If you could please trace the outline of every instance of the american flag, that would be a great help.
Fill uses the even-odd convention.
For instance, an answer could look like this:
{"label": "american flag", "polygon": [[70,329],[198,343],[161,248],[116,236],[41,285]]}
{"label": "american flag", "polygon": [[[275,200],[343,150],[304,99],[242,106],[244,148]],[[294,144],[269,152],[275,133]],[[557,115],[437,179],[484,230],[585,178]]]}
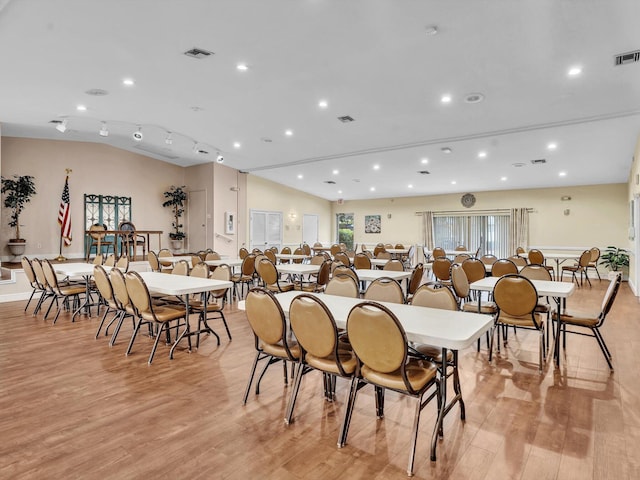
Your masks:
{"label": "american flag", "polygon": [[58,222],[61,227],[61,235],[64,240],[66,246],[70,246],[72,238],[70,212],[70,199],[68,183],[68,175],[65,180],[65,183],[61,199],[58,216]]}

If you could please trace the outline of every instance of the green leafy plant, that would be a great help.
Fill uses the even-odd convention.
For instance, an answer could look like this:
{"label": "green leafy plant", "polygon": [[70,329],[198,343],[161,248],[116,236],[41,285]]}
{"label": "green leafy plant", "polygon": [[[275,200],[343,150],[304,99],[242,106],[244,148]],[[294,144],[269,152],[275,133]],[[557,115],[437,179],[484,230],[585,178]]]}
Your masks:
{"label": "green leafy plant", "polygon": [[11,209],[11,213],[8,224],[10,227],[15,228],[15,238],[10,241],[24,242],[20,235],[20,225],[19,218],[26,203],[30,202],[32,196],[36,194],[36,189],[33,176],[28,175],[24,176],[14,175],[12,180],[4,177],[1,178],[2,185],[1,190],[2,194],[5,194],[4,207]]}
{"label": "green leafy plant", "polygon": [[169,237],[173,240],[181,240],[185,238],[185,233],[181,230],[183,226],[181,222],[181,218],[183,215],[185,210],[184,205],[187,198],[187,193],[184,189],[187,187],[183,186],[176,187],[172,185],[168,191],[164,192],[165,202],[161,205],[164,207],[171,207],[174,220],[172,224],[173,232],[169,233]]}
{"label": "green leafy plant", "polygon": [[627,250],[620,248],[612,246],[608,246],[605,251],[600,257],[600,265],[604,265],[613,271],[617,271],[622,270],[624,266],[628,267],[630,258]]}

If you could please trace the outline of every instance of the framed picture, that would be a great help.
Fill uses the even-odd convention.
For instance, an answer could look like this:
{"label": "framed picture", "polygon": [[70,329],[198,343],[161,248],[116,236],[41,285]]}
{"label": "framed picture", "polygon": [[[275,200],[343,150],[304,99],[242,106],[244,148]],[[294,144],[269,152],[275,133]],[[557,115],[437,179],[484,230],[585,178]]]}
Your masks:
{"label": "framed picture", "polygon": [[236,217],[234,212],[225,212],[225,234],[235,234],[236,224]]}
{"label": "framed picture", "polygon": [[372,233],[377,234],[381,233],[381,215],[365,215],[365,233]]}

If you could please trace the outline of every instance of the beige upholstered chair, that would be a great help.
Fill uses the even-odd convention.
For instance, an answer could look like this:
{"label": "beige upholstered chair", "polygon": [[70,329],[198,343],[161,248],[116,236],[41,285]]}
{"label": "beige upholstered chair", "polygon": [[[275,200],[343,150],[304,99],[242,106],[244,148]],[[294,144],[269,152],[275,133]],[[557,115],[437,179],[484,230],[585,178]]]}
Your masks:
{"label": "beige upholstered chair", "polygon": [[335,383],[336,377],[350,378],[354,374],[357,364],[357,360],[349,344],[344,342],[340,342],[339,333],[332,314],[323,302],[318,297],[302,294],[292,300],[289,310],[289,317],[291,328],[298,342],[301,352],[291,395],[285,415],[285,423],[291,423],[299,389],[303,375],[309,371],[316,370],[323,372],[325,383],[325,399],[332,401],[335,396]]}
{"label": "beige upholstered chair", "polygon": [[599,248],[595,247],[594,247],[590,249],[591,255],[590,261],[588,265],[585,269],[586,272],[589,269],[593,269],[596,273],[598,277],[599,281],[601,281],[602,280],[599,273],[597,266],[598,266],[598,262],[601,253]]}
{"label": "beige upholstered chair", "polygon": [[41,260],[34,258],[31,263],[39,290],[43,291],[42,292],[34,310],[33,313],[34,316],[39,312],[43,305],[46,300],[50,298],[52,299],[49,310],[55,298],[55,296],[49,287],[43,268]]}
{"label": "beige upholstered chair", "polygon": [[390,271],[404,271],[404,267],[401,261],[396,259],[391,259],[384,265],[383,270]]}
{"label": "beige upholstered chair", "polygon": [[105,322],[107,315],[111,312],[115,314],[111,321],[107,326],[105,330],[105,336],[106,336],[110,325],[119,317],[120,313],[119,306],[116,301],[113,288],[109,276],[103,267],[97,264],[94,268],[93,278],[98,291],[102,300],[106,306],[105,311],[102,317],[94,338],[98,339],[101,330]]}
{"label": "beige upholstered chair", "polygon": [[493,265],[498,259],[495,255],[491,254],[484,254],[480,259],[480,261],[486,265]]}
{"label": "beige upholstered chair", "polygon": [[[176,320],[175,330],[185,324],[187,316],[186,309],[182,306],[177,305],[165,306],[154,305],[151,298],[147,285],[137,272],[131,271],[126,274],[126,286],[128,294],[137,314],[137,322],[128,347],[125,354],[130,355],[136,337],[141,325],[146,324],[150,326],[159,326],[155,341],[148,359],[148,364],[152,363],[159,341],[164,330],[169,341],[169,335],[170,323]],[[183,318],[185,322],[179,322]]]}
{"label": "beige upholstered chair", "polygon": [[[360,281],[357,274],[354,270],[347,266],[338,264],[333,270],[332,274],[333,276],[342,275],[340,274],[351,276],[356,282],[357,284]],[[336,264],[336,262],[334,262],[332,266]]]}
{"label": "beige upholstered chair", "polygon": [[262,258],[259,263],[259,273],[264,283],[264,287],[270,291],[276,293],[286,292],[294,289],[294,284],[289,282],[281,281],[276,267],[268,258]]}
{"label": "beige upholstered chair", "polygon": [[[545,326],[544,319],[535,311],[538,300],[538,295],[534,285],[525,277],[515,274],[507,274],[498,280],[493,291],[494,300],[498,308],[498,313],[495,318],[494,325],[494,332],[502,325],[539,331],[539,370],[541,373],[546,353],[546,346],[544,334]],[[489,362],[492,359],[494,336],[492,334],[489,356]],[[498,335],[498,350],[499,346],[500,336]]]}
{"label": "beige upholstered chair", "polygon": [[353,263],[354,267],[356,270],[361,269],[372,269],[371,260],[365,253],[357,253],[354,257]]}
{"label": "beige upholstered chair", "polygon": [[395,303],[405,303],[404,295],[400,284],[396,281],[387,277],[382,277],[372,281],[365,291],[364,296],[365,300],[377,301]]}
{"label": "beige upholstered chair", "polygon": [[480,280],[486,276],[486,269],[484,263],[478,259],[474,258],[471,258],[466,260],[462,263],[462,267],[466,273],[469,283],[472,283],[476,281]]}
{"label": "beige upholstered chair", "polygon": [[352,276],[345,274],[339,274],[333,276],[329,281],[325,289],[325,294],[341,296],[352,298],[359,298],[359,289],[357,281]]}
{"label": "beige upholstered chair", "polygon": [[344,265],[349,266],[351,265],[351,260],[346,253],[342,252],[337,252],[339,253],[334,254],[333,258],[335,262],[340,262]]}
{"label": "beige upholstered chair", "polygon": [[511,261],[517,266],[522,267],[528,265],[527,259],[524,257],[517,255],[513,255],[507,258]]}
{"label": "beige upholstered chair", "polygon": [[173,269],[171,273],[173,275],[177,275],[188,276],[190,271],[189,263],[185,260],[179,260],[179,261],[175,263]]}
{"label": "beige upholstered chair", "polygon": [[378,254],[384,252],[386,252],[384,244],[380,243],[378,243],[374,248],[373,252],[373,256],[376,258],[378,258]]}
{"label": "beige upholstered chair", "polygon": [[117,261],[115,266],[119,269],[126,273],[128,271],[129,265],[129,257],[127,256],[121,256]]}
{"label": "beige upholstered chair", "polygon": [[464,245],[458,245],[455,247],[455,251],[466,251],[468,250],[466,246]]}
{"label": "beige upholstered chair", "polygon": [[446,255],[444,248],[440,247],[435,247],[432,252],[432,257],[434,260],[441,257],[445,257]]}
{"label": "beige upholstered chair", "polygon": [[242,247],[239,249],[238,256],[240,259],[244,259],[249,253],[247,249],[244,247]]}
{"label": "beige upholstered chair", "polygon": [[[249,253],[243,260],[241,267],[239,272],[232,275],[231,280],[234,284],[233,289],[234,295],[240,300],[244,295],[244,285],[249,286],[253,284],[254,278],[254,274],[256,273],[255,266],[255,255]],[[238,285],[239,283],[242,288],[242,292],[239,294]]]}
{"label": "beige upholstered chair", "polygon": [[418,263],[412,272],[409,282],[407,292],[407,302],[409,303],[410,298],[416,291],[422,283],[422,281],[424,274],[424,266],[422,263]]}
{"label": "beige upholstered chair", "polygon": [[242,403],[246,404],[258,363],[263,360],[267,361],[260,376],[256,382],[255,391],[258,396],[260,382],[268,366],[279,361],[283,361],[284,380],[287,385],[287,373],[286,362],[298,362],[300,355],[300,349],[296,341],[292,340],[288,332],[284,313],[274,294],[263,288],[253,288],[248,293],[245,303],[246,315],[254,335],[256,353]]}
{"label": "beige upholstered chair", "polygon": [[93,265],[102,265],[104,260],[104,258],[102,254],[100,253],[95,256],[93,261]]}
{"label": "beige upholstered chair", "polygon": [[22,267],[26,277],[32,289],[32,291],[28,301],[25,306],[24,311],[26,312],[31,301],[35,293],[39,293],[41,295],[45,294],[46,290],[37,280],[35,272],[33,268],[32,262],[24,255],[21,260]]}
{"label": "beige upholstered chair", "polygon": [[330,249],[331,254],[334,258],[336,254],[342,252],[342,250],[339,244],[332,244],[330,248]]}
{"label": "beige upholstered chair", "polygon": [[132,325],[135,330],[135,324],[136,312],[130,300],[126,287],[125,275],[120,269],[112,269],[109,274],[110,279],[114,294],[114,298],[119,311],[115,328],[110,341],[110,346],[114,345],[125,318],[129,316],[132,320]]}
{"label": "beige upholstered chair", "polygon": [[376,256],[375,254],[375,258],[380,259],[389,259],[389,261],[392,257],[391,253],[386,251],[384,251],[379,252]]}
{"label": "beige upholstered chair", "polygon": [[587,273],[587,268],[591,260],[591,250],[585,250],[581,255],[578,262],[574,265],[562,267],[562,278],[564,278],[564,272],[570,272],[572,276],[572,281],[574,281],[578,284],[577,275],[579,272],[580,276],[580,281],[579,285],[582,286],[583,282],[583,274],[589,284],[591,287],[591,283]]}
{"label": "beige upholstered chair", "polygon": [[[106,250],[107,254],[110,248],[113,253],[115,250],[115,241],[111,239],[107,239],[105,231],[107,230],[107,225],[96,223],[89,228],[89,238],[90,242],[87,250],[86,261],[89,261],[92,247],[95,247],[96,254],[102,254],[103,246]],[[100,244],[100,251],[98,251],[98,244]]]}
{"label": "beige upholstered chair", "polygon": [[545,259],[543,254],[540,250],[536,249],[531,249],[528,253],[528,264],[537,264],[542,265],[549,271],[551,275],[555,277],[555,271],[553,266],[546,265]]}
{"label": "beige upholstered chair", "polygon": [[[618,272],[611,281],[603,299],[600,312],[588,312],[576,310],[572,311],[566,311],[560,315],[560,330],[563,336],[563,348],[566,349],[566,334],[569,333],[591,336],[595,338],[605,358],[610,369],[613,371],[612,356],[599,329],[602,327],[617,295],[621,282],[622,274]],[[579,329],[588,329],[589,333],[582,333]],[[557,320],[557,314],[554,310],[553,318]]]}
{"label": "beige upholstered chair", "polygon": [[173,268],[173,263],[169,261],[163,261],[162,258],[165,257],[169,257],[173,256],[173,255],[170,250],[165,248],[166,249],[161,249],[158,253],[158,257],[161,269],[161,272],[166,273],[171,273],[171,272]]}
{"label": "beige upholstered chair", "polygon": [[302,283],[300,290],[307,292],[320,292],[324,291],[329,281],[331,272],[331,260],[325,260],[322,264],[316,277],[316,280],[312,282]]}
{"label": "beige upholstered chair", "polygon": [[441,283],[445,285],[451,285],[450,276],[450,270],[452,263],[447,257],[441,256],[434,259],[432,267],[432,271],[436,279]]}
{"label": "beige upholstered chair", "polygon": [[472,301],[470,294],[470,285],[464,269],[460,265],[454,264],[451,268],[451,278],[454,291],[459,300],[460,308],[463,311],[477,313],[491,314],[492,315],[497,312],[497,308],[495,302],[481,301]]}
{"label": "beige upholstered chair", "polygon": [[103,265],[106,266],[110,267],[114,267],[116,262],[116,258],[114,254],[108,254],[105,260],[104,261]]}
{"label": "beige upholstered chair", "polygon": [[153,251],[150,250],[148,254],[148,259],[149,265],[152,271],[155,272],[160,272],[161,268],[157,254]]}
{"label": "beige upholstered chair", "polygon": [[301,245],[301,249],[302,248],[304,254],[308,256],[311,256],[311,249],[309,245],[306,242]]}
{"label": "beige upholstered chair", "polygon": [[472,257],[468,254],[456,254],[454,258],[453,263],[460,264],[465,260],[470,258]]}
{"label": "beige upholstered chair", "polygon": [[[40,262],[46,279],[48,289],[53,298],[51,303],[45,315],[46,319],[50,309],[54,302],[57,304],[57,312],[52,324],[55,324],[64,305],[68,305],[68,300],[73,298],[73,309],[76,310],[80,305],[80,295],[86,294],[86,287],[83,285],[61,285],[58,280],[56,273],[49,260],[45,259]],[[60,302],[57,300],[63,300]]]}
{"label": "beige upholstered chair", "polygon": [[[375,391],[377,418],[384,418],[384,393],[387,389],[415,398],[415,411],[410,442],[410,451],[407,472],[409,476],[413,475],[413,470],[420,414],[421,410],[434,398],[439,398],[440,392],[436,365],[427,361],[409,356],[407,339],[403,328],[393,313],[382,305],[371,302],[362,302],[350,311],[347,322],[347,332],[352,347],[358,359],[358,365],[356,373],[352,379],[350,393],[338,442],[340,449],[346,445],[350,420],[352,416],[357,395],[361,387],[367,384],[374,385]],[[422,399],[429,390],[431,391],[426,400]]]}
{"label": "beige upholstered chair", "polygon": [[[232,338],[230,332],[224,313],[224,309],[228,288],[217,289],[206,293],[207,297],[206,310],[205,312],[203,298],[194,300],[189,303],[194,313],[198,313],[198,330],[201,330],[204,325],[217,339],[218,346],[220,343],[220,339],[213,329],[209,326],[208,321],[212,319],[209,314],[217,315],[222,321],[230,341]],[[208,278],[225,281],[230,281],[231,277],[231,271],[229,266],[225,264],[220,265],[211,273],[206,264],[202,263],[191,269],[191,276],[195,276],[201,278]],[[200,338],[198,334],[197,339],[196,348],[199,348]]]}
{"label": "beige upholstered chair", "polygon": [[491,275],[495,277],[500,277],[509,274],[518,274],[518,269],[515,263],[508,259],[500,259],[493,263],[491,269]]}

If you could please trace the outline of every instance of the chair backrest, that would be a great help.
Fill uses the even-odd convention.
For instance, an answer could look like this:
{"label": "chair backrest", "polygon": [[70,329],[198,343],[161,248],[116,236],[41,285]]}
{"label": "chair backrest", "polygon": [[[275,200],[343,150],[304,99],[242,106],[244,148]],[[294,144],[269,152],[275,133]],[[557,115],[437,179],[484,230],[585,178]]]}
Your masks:
{"label": "chair backrest", "polygon": [[380,259],[391,259],[392,257],[391,253],[390,253],[385,250],[380,252],[376,255],[375,254],[375,258]]}
{"label": "chair backrest", "polygon": [[119,308],[123,309],[131,303],[126,287],[125,278],[124,273],[118,269],[112,269],[109,274],[110,279],[114,294],[114,297]]}
{"label": "chair backrest", "polygon": [[262,257],[256,265],[257,270],[265,285],[272,285],[277,283],[278,279],[278,274],[276,266],[266,257]]}
{"label": "chair backrest", "polygon": [[115,266],[125,272],[127,272],[129,267],[129,257],[125,255],[122,255],[117,261]]}
{"label": "chair backrest", "polygon": [[[212,279],[224,281],[230,281],[231,277],[231,268],[226,263],[221,265],[217,266],[215,270],[210,274],[210,278]],[[214,298],[222,298],[224,299],[229,287],[210,291]]]}
{"label": "chair backrest", "polygon": [[331,358],[340,371],[341,375],[346,375],[338,358],[338,330],[333,316],[327,307],[319,298],[306,294],[301,294],[292,300],[289,310],[289,317],[291,328],[299,344],[304,351],[318,358]]}
{"label": "chair backrest", "polygon": [[113,254],[109,254],[106,258],[103,265],[112,267],[115,266],[116,260],[115,255]]}
{"label": "chair backrest", "polygon": [[48,283],[42,266],[42,262],[38,259],[34,258],[31,263],[33,268],[36,279],[40,287],[44,289],[48,288]]}
{"label": "chair backrest", "polygon": [[275,253],[271,250],[269,249],[264,252],[265,257],[269,259],[271,262],[275,264],[276,262],[276,258]]}
{"label": "chair backrest", "polygon": [[362,364],[375,372],[386,373],[391,373],[399,370],[407,391],[414,392],[408,380],[405,368],[407,362],[408,346],[406,335],[400,323],[394,314],[387,308],[375,302],[363,302],[353,307],[348,315],[347,324],[347,333],[354,352]]}
{"label": "chair backrest", "polygon": [[528,265],[527,259],[521,256],[515,255],[513,255],[507,258],[511,261],[517,266],[519,266],[523,267],[527,265]]}
{"label": "chair backrest", "polygon": [[353,264],[355,269],[371,269],[371,261],[369,257],[364,253],[357,253],[354,257]]}
{"label": "chair backrest", "polygon": [[281,253],[282,254],[291,254],[291,248],[286,246],[282,248]]}
{"label": "chair backrest", "polygon": [[454,294],[448,287],[441,284],[426,284],[419,287],[416,291],[411,299],[411,304],[413,305],[454,311],[458,309],[458,304]]}
{"label": "chair backrest", "polygon": [[24,255],[21,260],[22,267],[27,278],[32,287],[37,284],[36,277],[31,261]]}
{"label": "chair backrest", "polygon": [[97,253],[93,261],[93,264],[96,265],[102,265],[103,261],[103,254],[101,253]]}
{"label": "chair backrest", "polygon": [[434,260],[435,259],[446,256],[446,254],[445,250],[441,247],[435,247],[432,252],[432,256]]}
{"label": "chair backrest", "polygon": [[399,243],[397,243],[394,248],[397,249],[403,249],[405,248],[403,244]]}
{"label": "chair backrest", "polygon": [[325,260],[320,267],[317,278],[316,282],[318,286],[326,285],[329,281],[331,274],[331,260]]}
{"label": "chair backrest", "polygon": [[238,256],[240,259],[244,259],[249,253],[247,249],[244,247],[242,247],[239,249]]}
{"label": "chair backrest", "polygon": [[472,257],[468,254],[457,254],[454,258],[453,263],[461,264],[463,261]]}
{"label": "chair backrest", "polygon": [[507,274],[497,281],[493,291],[494,300],[500,311],[512,316],[519,317],[528,315],[533,313],[538,301],[538,295],[535,287],[529,279],[521,275],[515,274]]}
{"label": "chair backrest", "polygon": [[493,263],[491,270],[491,275],[495,277],[500,277],[509,274],[517,274],[518,270],[517,266],[511,261],[507,259],[500,259]]}
{"label": "chair backrest", "polygon": [[364,299],[368,300],[395,303],[404,303],[404,295],[400,284],[396,281],[388,277],[381,277],[371,282],[364,294]]}
{"label": "chair backrest", "polygon": [[537,249],[533,249],[528,252],[528,260],[530,264],[539,264],[541,265],[545,263],[544,256],[542,252]]}
{"label": "chair backrest", "polygon": [[42,267],[46,281],[50,289],[55,292],[59,292],[58,281],[56,273],[48,259],[43,259],[41,262]]}
{"label": "chair backrest", "polygon": [[312,265],[322,265],[326,260],[325,256],[320,254],[312,256],[309,263]]}
{"label": "chair backrest", "polygon": [[124,231],[127,233],[120,234],[123,236],[131,240],[133,237],[134,233],[136,229],[134,224],[132,222],[128,221],[124,221],[119,223],[118,230]]}
{"label": "chair backrest", "polygon": [[193,267],[199,263],[203,260],[199,254],[197,253],[192,253],[190,254],[191,258],[191,267]]}
{"label": "chair backrest", "polygon": [[465,299],[469,297],[470,291],[469,282],[465,272],[461,265],[457,264],[453,264],[450,271],[452,285],[454,290],[457,297],[461,299]]}
{"label": "chair backrest", "polygon": [[354,298],[359,298],[359,288],[357,283],[351,276],[344,274],[339,274],[333,276],[328,282],[325,290],[325,294]]}
{"label": "chair backrest", "polygon": [[190,271],[189,264],[186,260],[181,260],[177,262],[176,262],[171,273],[171,274],[175,275],[179,275],[188,276]]}
{"label": "chair backrest", "polygon": [[600,255],[601,253],[599,248],[595,247],[594,247],[590,249],[591,255],[590,262],[593,263],[597,263],[598,259],[599,261]]}
{"label": "chair backrest", "polygon": [[248,254],[243,260],[241,267],[241,271],[242,275],[247,276],[251,276],[256,273],[255,266],[255,254]]}
{"label": "chair backrest", "polygon": [[322,243],[320,242],[314,242],[313,246],[316,247],[323,247]]}
{"label": "chair backrest", "polygon": [[537,264],[530,264],[525,266],[524,266],[519,274],[531,280],[536,280],[551,281],[552,279],[551,274],[545,266]]}
{"label": "chair backrest", "polygon": [[[359,282],[359,279],[357,273],[349,267],[345,265],[339,265],[335,268],[334,268],[332,273],[335,277],[335,275],[340,275],[342,274],[350,276],[357,282],[355,283]],[[334,264],[336,263],[335,261]]]}
{"label": "chair backrest", "polygon": [[260,266],[260,261],[263,259],[267,259],[269,258],[265,255],[261,253],[255,255],[254,262],[255,273],[260,277],[261,277]]}
{"label": "chair backrest", "polygon": [[601,311],[599,317],[602,323],[609,312],[617,295],[622,279],[622,273],[618,272],[615,277],[610,283],[603,299]]}
{"label": "chair backrest", "polygon": [[580,267],[585,268],[588,266],[591,261],[591,250],[585,250],[581,255],[578,263]]}
{"label": "chair backrest", "polygon": [[104,268],[97,264],[94,268],[93,276],[95,284],[103,299],[109,302],[114,302],[114,293],[112,285],[108,275]]}
{"label": "chair backrest", "polygon": [[491,254],[484,254],[480,259],[481,262],[486,265],[491,265],[497,261],[498,259],[495,255]]}
{"label": "chair backrest", "polygon": [[167,267],[171,267],[172,265],[173,264],[169,261],[162,261],[163,256],[164,257],[168,257],[173,256],[170,250],[165,248],[166,249],[161,249],[158,253],[159,262],[161,266]]}
{"label": "chair backrest", "polygon": [[433,263],[432,268],[433,273],[436,278],[441,281],[446,281],[450,280],[450,269],[452,262],[447,258],[442,256],[434,259]]}
{"label": "chair backrest", "polygon": [[421,284],[424,273],[424,266],[422,263],[418,263],[414,269],[411,275],[409,282],[408,290],[408,294],[414,294],[415,292]]}
{"label": "chair backrest", "polygon": [[291,361],[295,360],[286,341],[286,322],[284,313],[280,305],[272,293],[263,288],[252,288],[247,295],[245,302],[246,315],[253,332],[256,338],[256,347],[258,348],[258,339],[265,344],[273,345],[278,343],[285,349],[287,356]]}
{"label": "chair backrest", "polygon": [[384,265],[383,270],[392,271],[404,271],[404,266],[400,260],[395,259],[391,259]]}
{"label": "chair backrest", "polygon": [[378,243],[374,248],[373,252],[373,256],[377,258],[378,254],[386,251],[385,248],[384,244]]}
{"label": "chair backrest", "polygon": [[205,261],[215,260],[219,260],[221,259],[220,254],[214,251],[215,252],[210,252],[205,255]]}
{"label": "chair backrest", "polygon": [[306,243],[303,243],[301,246],[302,249],[304,254],[310,256],[311,254],[311,250],[310,246]]}
{"label": "chair backrest", "polygon": [[106,225],[97,223],[95,224],[90,226],[89,230],[89,234],[92,239],[97,241],[98,239],[103,240],[106,236],[106,234],[104,233],[107,229]]}
{"label": "chair backrest", "polygon": [[455,247],[455,251],[467,251],[467,247],[464,245],[458,245]]}
{"label": "chair backrest", "polygon": [[136,271],[129,271],[125,277],[125,282],[129,298],[132,304],[140,314],[152,314],[152,304],[150,294],[145,282]]}
{"label": "chair backrest", "polygon": [[277,255],[279,252],[279,250],[277,246],[272,246],[267,250],[271,250],[273,253]]}
{"label": "chair backrest", "polygon": [[338,261],[343,263],[343,264],[347,266],[351,265],[351,261],[347,254],[343,252],[339,252],[335,254],[334,255],[334,261]]}
{"label": "chair backrest", "polygon": [[209,273],[210,273],[208,265],[201,261],[201,262],[195,264],[192,268],[190,272],[190,276],[194,277],[203,278],[209,278]]}
{"label": "chair backrest", "polygon": [[486,271],[485,264],[480,260],[475,258],[471,258],[466,260],[462,263],[462,267],[466,274],[469,283],[472,283],[481,279],[486,276]]}
{"label": "chair backrest", "polygon": [[161,268],[160,265],[157,254],[153,251],[149,251],[148,254],[148,260],[151,270],[155,272],[159,272]]}
{"label": "chair backrest", "polygon": [[[302,248],[299,247],[294,250],[294,255],[303,255],[305,254]],[[295,259],[294,258],[293,263],[302,263],[302,259]]]}
{"label": "chair backrest", "polygon": [[526,250],[522,247],[520,246],[516,248],[516,255],[521,255],[526,253]]}

